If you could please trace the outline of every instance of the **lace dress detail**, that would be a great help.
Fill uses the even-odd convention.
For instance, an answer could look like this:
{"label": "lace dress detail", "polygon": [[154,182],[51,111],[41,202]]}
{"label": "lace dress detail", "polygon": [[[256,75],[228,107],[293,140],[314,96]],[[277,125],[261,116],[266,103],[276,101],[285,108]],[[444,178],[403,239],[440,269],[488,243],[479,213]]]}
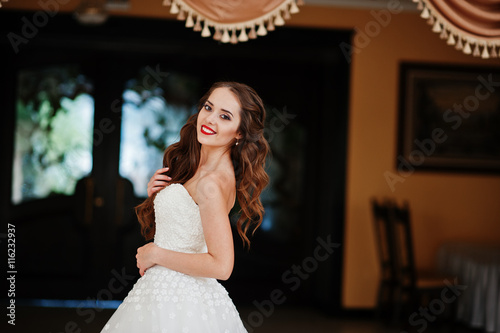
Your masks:
{"label": "lace dress detail", "polygon": [[[130,292],[105,326],[102,332],[139,333],[154,332],[191,333],[195,332],[220,333],[233,333],[246,332],[238,313],[235,307],[224,288],[216,279],[191,276],[156,265],[150,268],[136,283]],[[199,210],[197,205],[182,184],[172,184],[157,194],[154,203],[156,222],[156,230],[154,241],[158,246],[171,250],[188,253],[203,253],[207,252]]]}

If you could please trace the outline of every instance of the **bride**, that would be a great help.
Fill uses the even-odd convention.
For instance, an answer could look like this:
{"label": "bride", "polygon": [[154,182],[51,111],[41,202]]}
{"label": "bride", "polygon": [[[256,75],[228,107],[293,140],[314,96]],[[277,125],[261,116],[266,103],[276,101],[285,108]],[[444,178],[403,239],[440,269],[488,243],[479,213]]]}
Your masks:
{"label": "bride", "polygon": [[229,213],[237,199],[241,209],[236,228],[245,245],[249,246],[248,232],[254,232],[262,222],[263,209],[259,196],[269,179],[264,169],[269,146],[263,135],[265,116],[265,110],[261,99],[253,89],[244,84],[233,82],[218,82],[201,98],[197,114],[191,116],[181,130],[180,141],[172,145],[165,151],[163,163],[166,167],[157,171],[148,184],[148,198],[136,208],[143,235],[148,241],[154,237],[154,241],[139,248],[136,257],[141,277],[105,326],[102,332],[246,332],[238,313],[226,291],[217,281],[229,279],[234,265],[234,252]]}

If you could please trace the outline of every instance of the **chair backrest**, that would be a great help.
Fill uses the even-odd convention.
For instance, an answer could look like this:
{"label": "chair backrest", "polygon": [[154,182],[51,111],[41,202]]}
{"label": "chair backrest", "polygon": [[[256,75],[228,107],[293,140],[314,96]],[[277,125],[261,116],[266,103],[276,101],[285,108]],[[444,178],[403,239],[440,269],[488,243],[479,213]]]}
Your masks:
{"label": "chair backrest", "polygon": [[390,213],[393,226],[395,248],[396,250],[396,267],[398,279],[403,287],[415,289],[416,285],[416,275],[412,231],[410,213],[408,202],[404,202],[401,206],[394,202],[391,205]]}
{"label": "chair backrest", "polygon": [[395,255],[396,257],[393,232],[391,218],[391,206],[389,201],[378,202],[375,198],[371,200],[373,218],[377,245],[380,264],[382,281],[387,282],[395,282],[397,277]]}

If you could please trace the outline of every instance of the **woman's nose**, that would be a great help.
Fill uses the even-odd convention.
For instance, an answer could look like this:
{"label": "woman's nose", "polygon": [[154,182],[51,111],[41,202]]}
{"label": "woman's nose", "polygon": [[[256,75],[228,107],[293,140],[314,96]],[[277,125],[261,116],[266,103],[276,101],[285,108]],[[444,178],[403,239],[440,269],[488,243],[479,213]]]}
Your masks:
{"label": "woman's nose", "polygon": [[216,116],[215,112],[213,112],[207,117],[207,121],[212,124],[215,123],[217,115]]}

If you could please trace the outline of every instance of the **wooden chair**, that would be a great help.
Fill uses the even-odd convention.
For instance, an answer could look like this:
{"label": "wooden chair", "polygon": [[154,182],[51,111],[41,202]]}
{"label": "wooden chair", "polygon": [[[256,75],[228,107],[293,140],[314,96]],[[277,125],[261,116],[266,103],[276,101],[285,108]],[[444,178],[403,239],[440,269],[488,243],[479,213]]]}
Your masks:
{"label": "wooden chair", "polygon": [[[397,283],[395,294],[396,312],[393,317],[400,317],[404,314],[404,319],[407,323],[410,315],[414,312],[418,312],[420,307],[428,307],[431,301],[441,299],[442,291],[447,287],[445,280],[452,282],[454,278],[444,276],[435,272],[429,271],[425,272],[416,270],[413,239],[411,222],[409,205],[405,201],[401,206],[392,201],[389,210],[390,220],[394,239],[395,267]],[[454,327],[454,318],[456,310],[456,302],[447,305],[444,312],[448,312],[452,332]],[[445,317],[437,315],[441,318]]]}
{"label": "wooden chair", "polygon": [[378,292],[376,314],[377,318],[381,319],[388,324],[392,324],[396,322],[398,313],[395,300],[396,292],[398,285],[395,257],[396,256],[395,249],[391,218],[391,205],[389,201],[379,202],[375,199],[371,199],[371,203],[376,239],[381,275]]}

